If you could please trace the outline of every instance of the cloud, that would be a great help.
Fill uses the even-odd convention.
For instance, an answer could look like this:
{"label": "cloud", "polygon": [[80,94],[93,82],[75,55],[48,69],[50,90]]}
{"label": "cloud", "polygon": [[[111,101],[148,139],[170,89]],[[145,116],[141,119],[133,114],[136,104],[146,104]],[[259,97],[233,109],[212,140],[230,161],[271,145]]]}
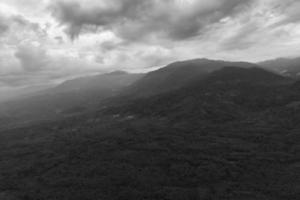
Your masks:
{"label": "cloud", "polygon": [[287,12],[287,20],[286,18],[285,22],[293,23],[298,22],[300,21],[300,2],[298,1],[294,1],[285,11],[286,14]]}
{"label": "cloud", "polygon": [[[17,14],[14,9],[8,6],[4,5],[0,3],[0,35],[2,35],[7,32],[9,31],[12,26],[18,25],[23,27],[29,25],[29,24],[32,25],[34,24],[27,20],[22,16]],[[37,24],[34,25],[37,26]]]}
{"label": "cloud", "polygon": [[[47,53],[37,47],[34,48],[25,46],[27,47],[21,47],[17,50],[16,57],[20,62],[20,67],[18,70],[18,63],[14,63],[13,62],[14,66],[9,66],[17,69],[12,71],[4,70],[0,75],[0,86],[18,87],[22,86],[23,87],[33,85],[44,85],[62,82],[62,81],[76,77],[81,76],[103,72],[97,64],[90,63],[83,59],[74,58],[70,58],[62,55],[60,56],[55,56],[47,55]],[[1,65],[0,67],[0,73],[1,71]]]}
{"label": "cloud", "polygon": [[273,25],[274,27],[278,26],[282,26],[293,23],[298,23],[300,20],[300,2],[297,0],[288,0],[284,1],[278,0],[271,0],[269,9],[273,11],[275,13],[280,16],[279,20],[275,23]]}
{"label": "cloud", "polygon": [[18,58],[25,73],[26,72],[34,72],[43,70],[47,65],[48,61],[49,63],[46,52],[43,48],[34,46],[32,45],[22,45],[20,46],[19,46],[15,54],[16,58]]}
{"label": "cloud", "polygon": [[66,26],[66,32],[72,39],[76,38],[81,33],[100,30],[110,30],[122,38],[128,40],[137,40],[154,37],[164,37],[173,40],[184,40],[198,35],[209,25],[217,22],[223,18],[234,15],[242,10],[255,0],[192,0],[188,1],[174,0],[161,1],[157,0],[142,1],[138,0],[112,0],[110,1],[92,1],[88,3],[80,1],[56,1],[50,7],[52,11],[52,15],[59,20],[61,24]]}
{"label": "cloud", "polygon": [[1,12],[0,14],[0,39],[3,40],[2,43],[18,44],[22,41],[27,40],[33,39],[33,38],[37,40],[42,38],[45,37],[46,33],[41,27],[39,23],[31,21],[22,15],[18,14],[15,14],[7,16],[1,16]]}
{"label": "cloud", "polygon": [[0,36],[4,34],[4,33],[8,31],[9,27],[7,18],[2,16],[1,17],[1,12],[0,14]]}
{"label": "cloud", "polygon": [[249,23],[243,24],[240,23],[236,28],[236,30],[232,30],[232,31],[231,35],[219,43],[223,51],[236,50],[241,50],[246,49],[254,45],[258,42],[258,38],[255,38],[256,33],[261,31],[262,28],[257,22],[253,21],[255,22],[250,21]]}
{"label": "cloud", "polygon": [[37,23],[32,22],[21,15],[15,15],[11,17],[10,18],[10,22],[15,23],[23,28],[26,27],[34,31],[38,32],[40,28],[39,24]]}
{"label": "cloud", "polygon": [[112,41],[105,41],[100,44],[101,51],[105,53],[106,52],[108,52],[115,49],[119,47],[120,44],[118,42]]}
{"label": "cloud", "polygon": [[59,44],[63,44],[64,42],[64,40],[62,36],[55,36],[54,38],[58,43]]}

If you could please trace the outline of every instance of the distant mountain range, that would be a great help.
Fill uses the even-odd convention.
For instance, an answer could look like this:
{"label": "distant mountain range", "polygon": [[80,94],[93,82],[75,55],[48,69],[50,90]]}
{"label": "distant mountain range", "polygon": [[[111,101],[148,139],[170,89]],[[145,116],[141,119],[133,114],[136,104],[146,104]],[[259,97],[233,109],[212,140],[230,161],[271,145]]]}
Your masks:
{"label": "distant mountain range", "polygon": [[[169,119],[174,117],[184,119],[194,118],[206,120],[221,121],[232,120],[232,118],[238,118],[242,116],[247,116],[250,110],[264,109],[279,105],[284,105],[287,101],[291,101],[291,94],[298,94],[294,89],[290,94],[293,81],[290,79],[263,69],[256,66],[252,67],[248,66],[243,68],[229,66],[213,71],[198,79],[190,82],[176,90],[172,90],[145,98],[139,98],[134,101],[130,100],[126,103],[108,108],[105,112],[110,113],[128,115],[166,117]],[[272,96],[278,96],[273,99]]]}
{"label": "distant mountain range", "polygon": [[131,74],[124,71],[115,71],[110,73],[92,76],[76,78],[77,79],[68,80],[57,86],[45,92],[48,93],[65,93],[76,92],[78,93],[86,91],[92,91],[97,92],[97,89],[100,93],[104,90],[113,92],[117,93],[121,89],[127,87],[137,80],[141,78],[144,74]]}
{"label": "distant mountain range", "polygon": [[279,73],[284,75],[287,76],[298,78],[300,77],[300,57],[295,57],[297,58],[280,58],[272,60],[270,60],[258,63],[258,65],[260,65],[265,68]]}
{"label": "distant mountain range", "polygon": [[[232,62],[204,59],[194,59],[172,63],[164,67],[146,74],[133,74],[122,71],[117,71],[105,74],[77,78],[75,79],[66,81],[55,87],[41,91],[26,97],[0,104],[0,115],[3,122],[7,119],[7,123],[1,124],[16,124],[16,122],[33,122],[37,120],[46,120],[53,119],[80,114],[86,112],[94,111],[107,106],[113,103],[125,103],[131,99],[145,98],[166,93],[184,88],[197,82],[202,85],[210,86],[210,82],[215,79],[219,82],[226,84],[227,80],[246,81],[256,83],[267,83],[276,81],[292,81],[276,74],[281,74],[285,76],[296,77],[297,67],[296,60],[277,60],[260,63],[266,70],[262,70],[259,65],[245,62]],[[286,64],[284,68],[280,67],[279,61],[282,63],[294,63],[292,64]],[[283,69],[288,69],[290,72],[281,73]],[[275,67],[271,69],[272,62]]]}
{"label": "distant mountain range", "polygon": [[80,78],[66,81],[55,87],[37,92],[25,97],[0,104],[0,116],[5,116],[7,119],[7,123],[11,124],[15,124],[15,122],[20,122],[42,120],[54,119],[79,113],[88,110],[89,108],[93,108],[93,105],[98,103],[103,99],[117,95],[120,91],[142,77],[143,77],[143,74],[131,74],[121,71],[118,71],[110,73]]}

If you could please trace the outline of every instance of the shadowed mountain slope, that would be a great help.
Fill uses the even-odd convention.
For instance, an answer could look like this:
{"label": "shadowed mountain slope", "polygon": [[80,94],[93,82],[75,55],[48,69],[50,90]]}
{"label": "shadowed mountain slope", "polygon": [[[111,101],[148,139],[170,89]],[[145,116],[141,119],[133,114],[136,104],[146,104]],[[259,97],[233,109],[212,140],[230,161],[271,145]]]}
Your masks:
{"label": "shadowed mountain slope", "polygon": [[[116,108],[110,108],[115,113],[122,113],[155,116],[159,116],[171,118],[174,117],[187,118],[191,117],[193,118],[223,121],[230,119],[238,118],[242,115],[246,116],[250,111],[260,110],[284,104],[288,98],[293,98],[288,91],[281,92],[286,89],[286,85],[292,82],[289,79],[257,67],[248,68],[232,67],[226,67],[217,70],[198,80],[195,80],[182,88],[151,97],[142,98]],[[271,98],[269,97],[277,95],[277,98]]]}
{"label": "shadowed mountain slope", "polygon": [[243,62],[231,62],[219,61],[204,59],[196,59],[192,60],[177,62],[173,63],[165,67],[147,74],[141,79],[131,86],[127,92],[130,94],[134,94],[138,96],[146,96],[153,95],[161,93],[166,92],[180,88],[196,80],[203,79],[207,75],[212,72],[226,66],[234,66],[247,68],[252,67],[256,67],[256,65],[254,64]]}

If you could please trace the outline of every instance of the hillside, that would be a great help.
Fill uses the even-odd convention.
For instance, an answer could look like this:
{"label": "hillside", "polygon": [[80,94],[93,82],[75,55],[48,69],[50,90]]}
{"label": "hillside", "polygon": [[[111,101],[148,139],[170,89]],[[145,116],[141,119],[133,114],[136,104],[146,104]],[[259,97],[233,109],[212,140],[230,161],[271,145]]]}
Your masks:
{"label": "hillside", "polygon": [[272,60],[268,60],[263,62],[257,63],[260,65],[266,68],[267,69],[275,71],[282,74],[286,76],[294,77],[295,78],[299,78],[300,72],[300,57],[295,57],[297,58],[280,58]]}
{"label": "hillside", "polygon": [[12,199],[59,199],[63,200],[126,199],[229,199],[233,200],[248,199],[296,199],[300,196],[298,188],[300,184],[299,169],[300,97],[298,84],[281,76],[256,68],[226,67],[209,74],[206,78],[194,81],[183,88],[154,96],[127,101],[101,111],[87,113],[51,122],[47,122],[32,126],[7,130],[0,133],[0,171],[0,195]]}
{"label": "hillside", "polygon": [[87,90],[92,90],[97,91],[106,90],[116,92],[122,88],[126,87],[130,85],[139,79],[142,78],[143,74],[131,74],[124,71],[115,71],[110,73],[92,76],[87,77],[83,77],[71,80],[66,81],[63,83],[50,90],[46,91],[48,93],[63,93],[68,92],[66,93],[73,92],[84,92]]}
{"label": "hillside", "polygon": [[42,120],[56,119],[61,117],[81,113],[94,108],[93,104],[97,104],[102,100],[117,95],[122,89],[127,87],[142,77],[144,74],[132,74],[119,71],[111,73],[79,78],[67,81],[53,88],[41,91],[25,98],[14,100],[0,104],[0,116],[5,116],[7,119],[7,124],[4,124],[5,126],[9,124],[15,124],[31,122]]}
{"label": "hillside", "polygon": [[75,0],[0,0],[0,200],[300,200],[300,0]]}
{"label": "hillside", "polygon": [[[250,113],[258,110],[262,111],[271,107],[276,107],[298,98],[299,96],[295,90],[291,89],[292,80],[259,68],[224,67],[211,73],[199,80],[192,82],[181,89],[173,91],[147,98],[138,99],[128,103],[124,103],[120,106],[112,107],[108,108],[105,112],[116,114],[161,117],[172,119],[193,120],[220,121],[224,121],[236,119],[243,117],[247,117]],[[273,96],[277,98],[269,98]]]}
{"label": "hillside", "polygon": [[198,80],[203,78],[211,72],[212,72],[226,66],[235,66],[248,68],[249,67],[256,67],[256,65],[250,63],[242,62],[233,62],[219,61],[204,59],[196,59],[192,60],[177,62],[171,64],[158,70],[151,72],[147,74],[141,79],[131,86],[127,92],[132,95],[143,96],[149,96],[170,91],[173,90],[178,89],[195,80]]}

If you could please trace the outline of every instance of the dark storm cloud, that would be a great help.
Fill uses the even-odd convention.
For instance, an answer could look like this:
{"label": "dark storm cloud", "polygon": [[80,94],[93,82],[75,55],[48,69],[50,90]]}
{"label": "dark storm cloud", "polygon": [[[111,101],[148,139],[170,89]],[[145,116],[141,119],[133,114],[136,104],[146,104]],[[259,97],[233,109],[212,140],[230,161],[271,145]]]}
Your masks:
{"label": "dark storm cloud", "polygon": [[59,20],[61,24],[67,26],[66,31],[73,40],[76,37],[85,30],[96,27],[102,30],[111,30],[124,39],[129,39],[136,40],[145,38],[149,36],[163,36],[175,40],[181,40],[197,36],[205,28],[209,25],[217,22],[223,18],[232,16],[244,9],[255,0],[231,0],[191,1],[166,0],[166,1],[151,0],[147,1],[135,0],[113,0],[108,3],[101,4],[96,2],[94,6],[86,6],[83,2],[57,1],[51,6],[53,16]]}

